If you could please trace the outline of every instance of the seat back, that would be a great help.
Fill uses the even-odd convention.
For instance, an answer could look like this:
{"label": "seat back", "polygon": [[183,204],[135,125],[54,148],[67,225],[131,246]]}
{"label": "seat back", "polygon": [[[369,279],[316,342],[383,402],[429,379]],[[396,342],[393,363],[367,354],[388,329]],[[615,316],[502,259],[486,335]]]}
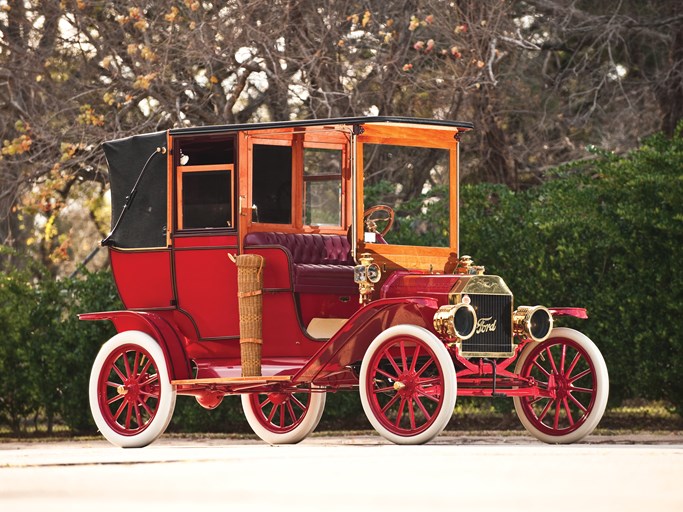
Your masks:
{"label": "seat back", "polygon": [[245,237],[244,247],[278,245],[287,249],[291,256],[293,265],[308,264],[355,265],[350,253],[351,247],[346,237],[342,235],[307,233],[252,232]]}

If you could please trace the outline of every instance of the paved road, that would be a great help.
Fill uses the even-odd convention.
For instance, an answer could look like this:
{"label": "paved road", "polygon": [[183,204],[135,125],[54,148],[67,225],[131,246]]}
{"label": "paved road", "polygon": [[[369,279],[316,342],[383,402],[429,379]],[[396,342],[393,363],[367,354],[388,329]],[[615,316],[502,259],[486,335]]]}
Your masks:
{"label": "paved road", "polygon": [[166,511],[221,510],[239,511],[266,510],[299,512],[436,510],[511,511],[683,511],[683,443],[680,436],[640,438],[590,437],[589,443],[567,446],[543,445],[523,436],[440,436],[436,442],[422,446],[396,446],[385,443],[378,436],[362,435],[351,437],[313,437],[296,446],[269,446],[252,440],[197,439],[164,438],[146,449],[122,450],[100,441],[46,443],[0,443],[0,511],[93,511],[162,510]]}

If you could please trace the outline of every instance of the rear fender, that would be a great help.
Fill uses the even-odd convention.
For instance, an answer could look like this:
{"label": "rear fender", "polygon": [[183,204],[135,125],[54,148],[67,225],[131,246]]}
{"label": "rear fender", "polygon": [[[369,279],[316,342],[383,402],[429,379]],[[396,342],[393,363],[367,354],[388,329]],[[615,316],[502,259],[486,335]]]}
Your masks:
{"label": "rear fender", "polygon": [[130,330],[136,330],[144,332],[154,338],[162,348],[170,374],[171,380],[191,379],[191,368],[182,342],[183,336],[175,327],[175,326],[159,315],[154,313],[138,311],[110,311],[106,312],[88,313],[79,315],[79,319],[87,321],[96,320],[108,320],[112,322],[118,332]]}
{"label": "rear fender", "polygon": [[433,317],[438,308],[438,302],[431,298],[413,297],[411,298],[400,298],[382,299],[371,302],[356,312],[336,334],[327,342],[320,349],[292,379],[296,383],[322,382],[329,376],[350,371],[349,366],[361,361],[368,347],[381,332],[395,325],[408,324],[423,327],[434,333]]}

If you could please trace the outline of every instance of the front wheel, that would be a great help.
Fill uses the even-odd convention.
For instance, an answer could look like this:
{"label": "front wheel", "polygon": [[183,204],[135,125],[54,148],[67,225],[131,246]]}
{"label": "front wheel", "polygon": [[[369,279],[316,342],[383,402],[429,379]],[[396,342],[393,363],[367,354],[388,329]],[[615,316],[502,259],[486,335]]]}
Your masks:
{"label": "front wheel", "polygon": [[257,436],[269,444],[295,444],[306,438],[317,426],[322,416],[326,400],[326,393],[318,388],[299,392],[283,391],[277,392],[244,394],[241,396],[243,409],[248,423]]}
{"label": "front wheel", "polygon": [[163,351],[157,342],[150,336],[140,331],[124,331],[114,336],[103,345],[98,354],[93,365],[89,386],[90,407],[95,422],[102,435],[114,445],[125,448],[142,447],[151,443],[163,433],[171,420],[176,400],[176,391],[171,384]]}
{"label": "front wheel", "polygon": [[526,378],[532,378],[540,388],[548,392],[552,396],[532,397],[513,397],[516,414],[528,432],[543,442],[567,444],[582,440],[595,429],[603,415],[608,400],[609,380],[606,364],[598,348],[588,337],[577,331],[567,328],[555,328],[547,340],[539,343],[531,343],[526,346],[516,364],[515,373]]}
{"label": "front wheel", "polygon": [[457,392],[455,371],[451,357],[442,342],[433,334],[422,327],[411,325],[398,325],[385,330],[371,343],[363,359],[360,372],[359,386],[362,405],[367,417],[378,433],[388,440],[398,444],[423,444],[436,437],[446,426],[454,410]]}

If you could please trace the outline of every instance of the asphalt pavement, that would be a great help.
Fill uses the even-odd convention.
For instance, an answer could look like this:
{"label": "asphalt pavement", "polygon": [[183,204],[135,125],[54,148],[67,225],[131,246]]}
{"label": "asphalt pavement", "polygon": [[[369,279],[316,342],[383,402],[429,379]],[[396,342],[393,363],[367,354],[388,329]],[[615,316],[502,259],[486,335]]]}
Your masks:
{"label": "asphalt pavement", "polygon": [[545,445],[523,435],[500,435],[493,433],[477,435],[447,434],[424,446],[395,446],[375,435],[363,433],[345,436],[314,435],[298,445],[272,446],[250,439],[164,437],[144,449],[119,449],[99,440],[33,442],[0,442],[0,511],[84,511],[165,510],[215,510],[339,511],[428,510],[525,511],[683,511],[683,435],[677,433],[609,436],[590,436],[585,443],[566,446]]}

